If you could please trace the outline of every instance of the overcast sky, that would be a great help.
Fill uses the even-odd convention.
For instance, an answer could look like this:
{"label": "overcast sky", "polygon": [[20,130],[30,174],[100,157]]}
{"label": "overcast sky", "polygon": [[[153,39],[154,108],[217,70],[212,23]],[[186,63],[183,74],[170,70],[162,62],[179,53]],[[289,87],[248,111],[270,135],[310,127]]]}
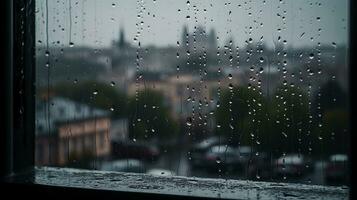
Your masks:
{"label": "overcast sky", "polygon": [[[348,0],[322,0],[318,1],[304,0],[257,0],[238,1],[210,0],[190,0],[188,5],[186,0],[77,0],[48,0],[48,37],[50,45],[59,41],[59,45],[68,46],[70,39],[75,45],[102,46],[109,46],[112,40],[118,38],[120,28],[124,29],[127,40],[134,44],[134,38],[139,30],[138,38],[142,45],[154,44],[158,46],[175,45],[181,37],[183,26],[188,25],[190,33],[194,26],[203,25],[207,31],[214,28],[219,38],[218,44],[222,45],[228,38],[233,37],[235,45],[242,46],[249,37],[258,42],[263,35],[263,41],[270,46],[276,44],[278,37],[281,36],[281,41],[286,40],[288,45],[296,46],[307,45],[313,46],[319,42],[329,44],[335,43],[339,45],[346,42],[348,38]],[[42,45],[46,44],[46,0],[37,0],[37,9],[36,30],[37,40],[42,40]]]}

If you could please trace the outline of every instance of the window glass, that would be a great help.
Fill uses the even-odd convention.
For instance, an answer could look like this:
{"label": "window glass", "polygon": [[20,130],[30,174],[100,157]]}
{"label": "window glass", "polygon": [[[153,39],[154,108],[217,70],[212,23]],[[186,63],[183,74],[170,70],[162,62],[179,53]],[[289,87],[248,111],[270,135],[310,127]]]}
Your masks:
{"label": "window glass", "polygon": [[348,35],[349,28],[348,1],[284,0],[267,1],[263,0],[224,1],[204,0],[79,0],[36,0],[36,165],[79,168],[96,170],[146,173],[156,175],[221,178],[228,179],[287,182],[323,185],[346,185],[349,177],[348,164],[349,140]]}

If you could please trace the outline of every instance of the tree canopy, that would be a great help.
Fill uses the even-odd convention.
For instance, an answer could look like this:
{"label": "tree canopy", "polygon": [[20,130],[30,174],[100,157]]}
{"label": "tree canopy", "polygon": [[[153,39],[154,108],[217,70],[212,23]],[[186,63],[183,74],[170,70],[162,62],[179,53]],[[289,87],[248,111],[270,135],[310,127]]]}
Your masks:
{"label": "tree canopy", "polygon": [[140,139],[148,139],[153,138],[168,139],[173,137],[177,135],[178,129],[178,124],[172,117],[169,109],[165,102],[164,96],[160,92],[152,90],[146,90],[138,92],[137,96],[131,97],[128,108],[129,112],[129,130],[131,138]]}

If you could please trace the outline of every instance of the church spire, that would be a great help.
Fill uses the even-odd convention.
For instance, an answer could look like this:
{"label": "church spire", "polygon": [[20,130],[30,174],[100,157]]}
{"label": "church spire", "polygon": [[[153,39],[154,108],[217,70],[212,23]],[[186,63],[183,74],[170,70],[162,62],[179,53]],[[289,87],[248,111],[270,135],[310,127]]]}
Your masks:
{"label": "church spire", "polygon": [[124,29],[122,28],[120,28],[119,37],[118,46],[119,48],[123,48],[124,47],[126,42],[125,43],[125,38]]}

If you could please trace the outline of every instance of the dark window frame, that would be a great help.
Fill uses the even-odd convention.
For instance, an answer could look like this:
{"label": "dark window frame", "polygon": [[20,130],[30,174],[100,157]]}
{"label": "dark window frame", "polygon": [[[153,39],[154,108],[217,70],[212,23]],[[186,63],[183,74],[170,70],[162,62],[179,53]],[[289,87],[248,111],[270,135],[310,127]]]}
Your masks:
{"label": "dark window frame", "polygon": [[8,0],[1,2],[2,10],[5,27],[5,36],[2,38],[4,43],[4,64],[2,68],[1,86],[4,92],[4,104],[2,104],[2,113],[4,121],[1,139],[2,145],[1,158],[6,161],[1,166],[1,175],[20,172],[28,169],[32,167],[34,163],[34,150],[35,104],[35,61],[34,56],[35,48],[35,12],[34,1],[18,0],[13,1]]}
{"label": "dark window frame", "polygon": [[[75,197],[84,196],[101,198],[104,195],[109,198],[152,199],[185,199],[188,197],[171,195],[129,192],[107,191],[102,190],[39,185],[30,183],[16,183],[4,178],[11,174],[16,174],[33,169],[35,152],[34,150],[35,114],[35,5],[35,0],[3,0],[1,3],[4,27],[4,37],[2,37],[3,55],[1,71],[1,88],[3,100],[0,111],[2,120],[0,142],[0,152],[1,158],[0,171],[1,183],[3,191],[20,191],[10,195],[15,196],[21,195],[24,192],[42,196],[43,192],[50,196],[55,197],[59,194],[65,195],[70,194]],[[357,2],[350,0],[349,11],[350,16],[349,66],[353,66],[357,64],[356,59],[353,59],[356,49],[356,38],[357,32],[354,25],[356,13],[353,9]],[[353,199],[355,195],[353,182],[350,183],[350,199]],[[350,70],[349,79],[353,81],[354,67],[349,67]],[[354,158],[350,151],[349,157],[351,158],[350,169],[354,167]],[[351,148],[354,140],[355,136],[351,133]],[[355,175],[354,171],[350,170],[351,176]],[[352,90],[352,84],[350,84],[350,93]],[[354,127],[350,126],[353,134]],[[199,197],[193,197],[196,199],[204,199]],[[352,112],[353,103],[350,106]]]}

